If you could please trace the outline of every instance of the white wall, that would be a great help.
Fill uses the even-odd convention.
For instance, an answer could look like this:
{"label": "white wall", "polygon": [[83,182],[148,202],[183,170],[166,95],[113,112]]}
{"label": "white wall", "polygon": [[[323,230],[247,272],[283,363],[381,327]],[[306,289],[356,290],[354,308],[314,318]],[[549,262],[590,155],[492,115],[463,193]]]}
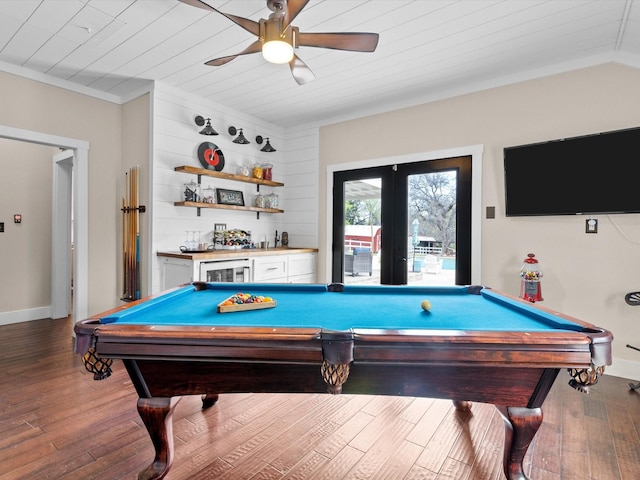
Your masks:
{"label": "white wall", "polygon": [[[273,180],[286,184],[285,151],[285,133],[282,128],[271,125],[261,120],[187,94],[157,82],[153,95],[153,145],[152,214],[153,218],[152,251],[153,272],[152,291],[160,292],[160,264],[156,255],[157,251],[177,251],[186,239],[186,231],[200,231],[202,240],[212,243],[212,234],[215,223],[225,223],[229,229],[236,228],[251,231],[253,238],[258,241],[266,236],[273,243],[276,230],[282,233],[284,222],[283,214],[273,214],[261,213],[259,220],[255,212],[201,208],[201,217],[197,216],[196,209],[174,206],[174,202],[183,200],[183,184],[192,180],[197,181],[197,176],[173,171],[176,166],[185,165],[202,168],[197,156],[198,146],[203,142],[212,142],[222,150],[225,158],[223,173],[237,173],[237,166],[269,163],[273,164]],[[256,185],[202,176],[202,185],[243,191],[245,205],[251,205],[257,192]],[[198,133],[201,128],[193,122],[196,114],[211,119],[212,126],[218,132],[219,136],[205,136]],[[280,196],[280,208],[286,212],[289,204],[284,189],[260,186],[260,194],[275,193]],[[252,143],[245,145],[234,144],[228,130],[229,125],[243,129],[244,135]],[[277,152],[267,153],[259,151],[265,144],[259,145],[254,140],[259,135],[268,139]]]}
{"label": "white wall", "polygon": [[[6,321],[18,321],[49,316],[49,308],[51,304],[51,225],[52,211],[51,207],[52,189],[52,158],[59,151],[51,147],[0,138],[0,199],[0,222],[4,222],[4,233],[0,233],[0,325]],[[16,225],[13,218],[14,214],[22,214],[22,223]]]}
{"label": "white wall", "polygon": [[[82,246],[88,255],[88,280],[83,287],[88,293],[87,313],[94,314],[114,307],[119,297],[117,289],[117,252],[119,241],[115,233],[119,220],[117,189],[121,167],[121,106],[115,104],[11,74],[0,72],[0,125],[8,127],[87,142],[90,147],[88,162],[88,204],[83,207],[88,209],[88,245]],[[0,190],[0,203],[5,202],[5,193]],[[1,269],[0,275],[11,277],[11,273]],[[50,196],[46,209],[51,211]],[[3,305],[0,305],[0,311],[4,311]],[[46,293],[50,296],[50,286]]]}
{"label": "white wall", "polygon": [[[419,154],[471,145],[483,145],[482,212],[486,206],[496,206],[496,219],[482,219],[482,284],[518,296],[520,287],[519,270],[528,252],[535,253],[543,271],[542,290],[545,306],[608,329],[614,334],[614,365],[607,371],[626,378],[640,378],[640,353],[624,347],[628,343],[640,346],[639,309],[626,304],[623,297],[627,292],[640,290],[637,271],[640,264],[640,214],[599,216],[599,231],[597,235],[585,234],[585,218],[578,216],[506,218],[504,204],[503,149],[510,146],[639,126],[640,69],[614,64],[607,64],[502,87],[323,127],[320,131],[320,201],[323,206],[327,200],[324,189],[327,166],[402,155]],[[610,152],[619,160],[621,156],[629,161],[638,161],[638,152]],[[321,222],[319,228],[321,243],[329,226]],[[598,174],[593,171],[593,188],[597,188]],[[536,171],[532,170],[532,183],[534,190]]]}
{"label": "white wall", "polygon": [[318,247],[318,213],[319,205],[318,200],[319,178],[319,131],[318,127],[300,126],[301,127],[286,129],[284,169],[285,196],[287,206],[284,216],[283,230],[289,233],[289,247]]}

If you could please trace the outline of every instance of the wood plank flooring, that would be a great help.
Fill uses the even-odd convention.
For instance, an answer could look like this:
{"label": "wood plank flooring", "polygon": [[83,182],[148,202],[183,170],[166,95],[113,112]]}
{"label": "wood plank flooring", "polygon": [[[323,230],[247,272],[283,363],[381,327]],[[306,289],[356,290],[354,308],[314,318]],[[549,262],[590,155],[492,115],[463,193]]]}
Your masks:
{"label": "wood plank flooring", "polygon": [[[213,408],[202,410],[199,397],[185,397],[178,403],[174,416],[175,461],[166,479],[301,480],[380,479],[433,480],[503,480],[502,465],[503,424],[493,405],[474,404],[470,417],[461,417],[447,400],[421,398],[307,394],[224,394]],[[45,320],[0,326],[0,480],[37,479],[113,480],[134,478],[153,458],[153,448],[136,410],[136,394],[121,363],[116,362],[113,376],[97,383],[83,368],[79,356],[73,353],[72,320]],[[606,375],[588,396],[569,388],[567,375],[562,371],[544,406],[545,419],[526,457],[526,471],[532,480],[636,480],[640,478],[640,394],[629,390],[627,380]]]}

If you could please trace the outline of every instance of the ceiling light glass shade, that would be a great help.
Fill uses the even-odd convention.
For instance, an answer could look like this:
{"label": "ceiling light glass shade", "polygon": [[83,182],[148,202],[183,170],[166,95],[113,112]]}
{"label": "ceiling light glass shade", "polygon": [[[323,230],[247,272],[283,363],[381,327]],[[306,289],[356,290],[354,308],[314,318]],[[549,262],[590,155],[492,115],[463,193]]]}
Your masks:
{"label": "ceiling light glass shade", "polygon": [[239,133],[238,136],[231,142],[238,144],[248,144],[250,143],[246,138],[243,133],[243,131],[242,129],[238,129]]}
{"label": "ceiling light glass shade", "polygon": [[294,54],[293,50],[293,46],[286,42],[281,40],[271,40],[263,44],[262,53],[264,59],[271,63],[280,64],[288,63],[292,59]]}
{"label": "ceiling light glass shade", "polygon": [[269,141],[269,138],[266,138],[266,142],[265,146],[261,148],[261,151],[264,152],[275,152],[276,150],[277,149],[273,148]]}
{"label": "ceiling light glass shade", "polygon": [[207,118],[205,127],[199,132],[202,135],[206,135],[211,136],[218,135],[218,134],[213,128],[210,122],[210,119],[208,119]]}

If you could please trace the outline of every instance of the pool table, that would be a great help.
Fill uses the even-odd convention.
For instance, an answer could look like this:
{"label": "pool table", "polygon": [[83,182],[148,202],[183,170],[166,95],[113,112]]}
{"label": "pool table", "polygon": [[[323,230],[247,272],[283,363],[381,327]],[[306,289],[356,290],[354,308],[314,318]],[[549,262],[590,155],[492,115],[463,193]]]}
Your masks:
{"label": "pool table", "polygon": [[[221,392],[318,392],[415,396],[452,399],[457,409],[469,409],[472,402],[495,403],[505,422],[504,473],[509,480],[526,480],[521,462],[542,421],[541,407],[561,368],[569,370],[571,386],[585,392],[611,363],[611,333],[607,330],[481,286],[412,287],[394,286],[194,283],[153,296],[76,323],[76,349],[96,379],[108,377],[113,359],[122,359],[139,397],[137,408],[155,447],[155,460],[138,475],[140,479],[161,479],[167,474],[173,459],[172,413],[181,395],[202,394],[204,408],[213,405]],[[273,298],[276,307],[219,313],[217,305],[238,291]],[[432,304],[428,311],[420,307],[425,298]]]}

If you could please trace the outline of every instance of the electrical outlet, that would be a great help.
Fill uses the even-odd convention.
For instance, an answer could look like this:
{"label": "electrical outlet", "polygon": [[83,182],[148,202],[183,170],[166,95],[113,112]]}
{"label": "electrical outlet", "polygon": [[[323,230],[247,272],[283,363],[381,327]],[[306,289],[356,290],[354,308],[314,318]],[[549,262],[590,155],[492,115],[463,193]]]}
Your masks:
{"label": "electrical outlet", "polygon": [[586,220],[585,227],[585,232],[594,234],[598,232],[598,220],[596,219],[591,218]]}

